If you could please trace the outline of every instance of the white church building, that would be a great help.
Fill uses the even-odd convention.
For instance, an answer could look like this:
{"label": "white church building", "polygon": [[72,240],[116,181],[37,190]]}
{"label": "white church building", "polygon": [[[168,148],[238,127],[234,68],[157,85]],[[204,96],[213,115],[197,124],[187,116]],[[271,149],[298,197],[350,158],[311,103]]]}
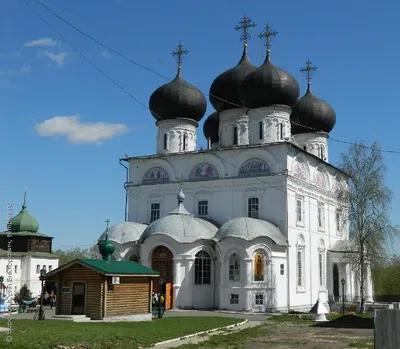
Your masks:
{"label": "white church building", "polygon": [[[318,298],[327,305],[329,301],[340,301],[342,296],[341,280],[345,279],[345,296],[347,301],[358,300],[359,289],[355,273],[342,256],[348,237],[348,226],[336,194],[338,189],[347,186],[348,175],[329,163],[328,137],[336,122],[336,115],[331,106],[314,95],[310,88],[310,74],[314,70],[309,61],[304,69],[309,81],[306,94],[299,99],[300,87],[293,75],[271,63],[270,40],[275,34],[267,25],[266,36],[267,57],[259,67],[252,65],[247,52],[247,33],[242,57],[237,65],[215,78],[210,87],[210,102],[215,110],[204,122],[203,131],[208,143],[208,149],[197,149],[197,128],[206,111],[207,102],[202,92],[184,80],[181,71],[182,45],[178,45],[178,72],[174,80],[156,89],[150,98],[149,107],[157,125],[157,154],[120,159],[128,163],[129,180],[125,185],[128,195],[128,220],[108,228],[109,239],[116,244],[115,259],[137,261],[160,272],[162,276],[167,308],[212,308],[258,312],[298,310],[309,310]],[[367,301],[373,298],[371,274],[366,279]],[[251,27],[246,16],[241,23]]]}
{"label": "white church building", "polygon": [[[26,284],[32,293],[33,298],[41,295],[41,289],[40,270],[44,268],[48,272],[58,268],[59,263],[58,256],[52,253],[52,237],[39,232],[39,223],[27,210],[26,200],[25,198],[22,207],[18,214],[11,219],[8,229],[4,232],[0,232],[0,274],[3,278],[3,284],[0,288],[6,294],[13,297],[19,291],[22,286]],[[13,208],[10,205],[9,210]]]}

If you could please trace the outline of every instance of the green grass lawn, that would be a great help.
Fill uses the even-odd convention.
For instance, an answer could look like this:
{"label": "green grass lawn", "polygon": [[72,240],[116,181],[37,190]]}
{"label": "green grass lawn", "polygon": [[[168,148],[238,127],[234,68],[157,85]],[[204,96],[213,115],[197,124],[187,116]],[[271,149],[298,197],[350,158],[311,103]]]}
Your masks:
{"label": "green grass lawn", "polygon": [[297,315],[298,314],[292,315],[286,314],[288,315],[281,315],[273,316],[268,320],[274,323],[278,323],[301,327],[308,326],[332,327],[335,328],[373,328],[374,324],[373,315],[369,314],[356,314],[352,315],[330,314],[325,317],[330,321],[328,322],[317,323],[312,320],[311,315],[307,314]]}
{"label": "green grass lawn", "polygon": [[[32,320],[12,320],[12,342],[7,344],[5,340],[7,335],[5,332],[0,332],[0,348],[9,349],[52,349],[59,345],[71,346],[81,344],[85,345],[92,349],[112,349],[116,348],[129,349],[135,349],[141,346],[150,346],[154,343],[190,334],[237,323],[244,320],[222,317],[173,317],[169,318],[156,319],[151,322],[129,322],[107,323],[75,323],[67,321],[55,320],[36,321]],[[7,327],[7,319],[0,321],[0,327]]]}

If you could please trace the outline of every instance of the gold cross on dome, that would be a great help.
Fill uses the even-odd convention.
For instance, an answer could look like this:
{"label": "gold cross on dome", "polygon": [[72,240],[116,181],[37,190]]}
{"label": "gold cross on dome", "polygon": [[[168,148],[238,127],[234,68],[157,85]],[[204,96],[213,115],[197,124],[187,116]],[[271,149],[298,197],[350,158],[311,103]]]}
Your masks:
{"label": "gold cross on dome", "polygon": [[256,27],[256,26],[255,22],[250,19],[250,17],[245,14],[244,15],[239,23],[234,29],[237,31],[242,31],[240,39],[246,46],[248,40],[251,38],[251,34],[249,33],[249,29],[252,29]]}
{"label": "gold cross on dome", "polygon": [[279,33],[271,30],[273,29],[271,27],[268,22],[265,28],[265,31],[261,33],[258,37],[265,40],[265,45],[267,49],[267,52],[270,52],[272,37],[274,37]]}
{"label": "gold cross on dome", "polygon": [[301,68],[300,71],[301,72],[306,76],[308,87],[311,83],[312,75],[318,68],[318,67],[312,65],[312,62],[308,59],[305,65],[305,67]]}
{"label": "gold cross on dome", "polygon": [[185,50],[181,42],[182,41],[180,41],[175,51],[174,50],[171,54],[176,57],[177,62],[178,66],[178,70],[180,70],[181,69],[182,61],[183,56],[189,53],[189,52],[186,48]]}

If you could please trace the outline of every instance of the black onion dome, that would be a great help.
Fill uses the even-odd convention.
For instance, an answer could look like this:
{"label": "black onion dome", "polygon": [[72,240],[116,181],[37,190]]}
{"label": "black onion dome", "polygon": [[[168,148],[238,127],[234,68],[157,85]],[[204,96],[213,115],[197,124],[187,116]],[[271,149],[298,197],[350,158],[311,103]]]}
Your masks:
{"label": "black onion dome", "polygon": [[269,53],[267,56],[263,64],[253,72],[247,75],[242,82],[240,87],[243,104],[249,108],[253,108],[266,107],[272,105],[285,105],[290,106],[294,104],[299,97],[300,89],[298,82],[290,73],[272,64],[269,58]]}
{"label": "black onion dome", "polygon": [[202,92],[194,86],[190,84],[182,78],[179,70],[178,73],[172,81],[163,85],[153,92],[149,100],[149,107],[152,114],[156,120],[174,119],[181,118],[188,118],[196,121],[200,121],[206,112],[207,102]]}
{"label": "black onion dome", "polygon": [[327,103],[313,94],[309,87],[306,94],[297,101],[292,108],[291,121],[292,122],[291,127],[292,134],[322,132],[329,133],[334,127],[336,123],[336,114],[333,108]]}
{"label": "black onion dome", "polygon": [[243,79],[250,73],[256,70],[256,68],[251,62],[247,54],[247,48],[245,45],[242,57],[237,65],[221,74],[213,81],[209,91],[209,100],[213,107],[219,112],[230,109],[234,109],[243,106],[240,94],[240,85]]}
{"label": "black onion dome", "polygon": [[218,112],[215,112],[208,116],[203,125],[203,133],[206,139],[211,141],[211,143],[215,143],[219,142],[219,119]]}

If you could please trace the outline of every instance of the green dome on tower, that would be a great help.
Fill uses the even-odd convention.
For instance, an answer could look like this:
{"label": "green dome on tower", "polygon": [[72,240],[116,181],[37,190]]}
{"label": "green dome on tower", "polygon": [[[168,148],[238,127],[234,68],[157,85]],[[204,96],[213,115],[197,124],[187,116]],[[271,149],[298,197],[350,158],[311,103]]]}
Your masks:
{"label": "green dome on tower", "polygon": [[13,233],[24,232],[28,232],[37,233],[39,229],[39,224],[37,220],[31,216],[27,210],[27,207],[24,199],[24,205],[23,203],[22,208],[18,215],[15,216],[11,221],[11,228]]}

